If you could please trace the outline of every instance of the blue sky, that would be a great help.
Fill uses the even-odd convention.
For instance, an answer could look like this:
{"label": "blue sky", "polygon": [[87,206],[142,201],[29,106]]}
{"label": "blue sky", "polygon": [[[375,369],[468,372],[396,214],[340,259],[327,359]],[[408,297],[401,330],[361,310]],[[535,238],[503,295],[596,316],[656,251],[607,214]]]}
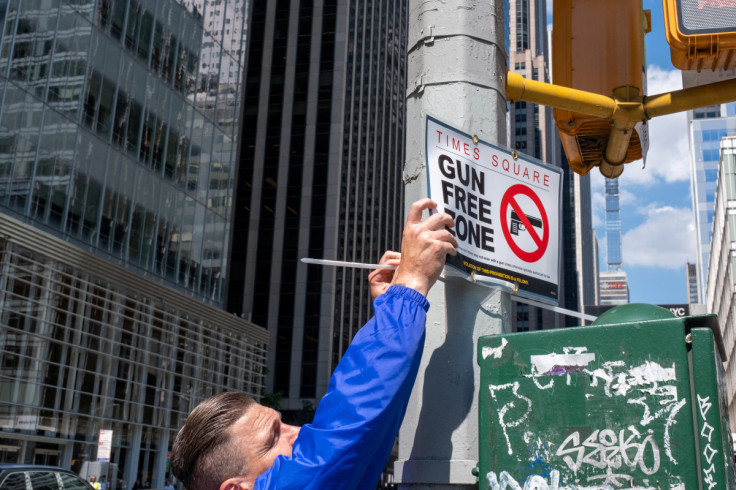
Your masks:
{"label": "blue sky", "polygon": [[[619,181],[621,200],[624,269],[629,279],[631,302],[662,304],[687,303],[685,264],[695,262],[695,233],[690,192],[689,151],[685,113],[650,119],[650,146],[645,165],[642,161],[628,163]],[[651,95],[682,88],[681,72],[672,66],[668,45],[665,38],[661,0],[643,0],[644,8],[651,10],[652,30],[645,38],[647,62],[647,92]],[[606,269],[604,180],[599,171],[595,169],[590,172],[592,180],[593,223],[598,237],[602,271]],[[552,0],[547,0],[548,15],[551,20]]]}

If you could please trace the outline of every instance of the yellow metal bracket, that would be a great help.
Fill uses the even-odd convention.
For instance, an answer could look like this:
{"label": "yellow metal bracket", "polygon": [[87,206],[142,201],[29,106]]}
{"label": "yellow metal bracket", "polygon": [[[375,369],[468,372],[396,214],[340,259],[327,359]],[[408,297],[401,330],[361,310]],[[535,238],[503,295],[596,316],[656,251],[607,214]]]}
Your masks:
{"label": "yellow metal bracket", "polygon": [[639,97],[631,93],[630,87],[620,87],[614,90],[612,97],[542,82],[527,79],[515,73],[507,72],[506,94],[508,99],[514,101],[525,101],[596,117],[610,121],[613,125],[603,159],[600,171],[609,178],[618,177],[623,170],[623,164],[631,135],[636,124],[656,117],[728,102],[736,101],[736,79],[722,81],[706,85],[649,96]]}

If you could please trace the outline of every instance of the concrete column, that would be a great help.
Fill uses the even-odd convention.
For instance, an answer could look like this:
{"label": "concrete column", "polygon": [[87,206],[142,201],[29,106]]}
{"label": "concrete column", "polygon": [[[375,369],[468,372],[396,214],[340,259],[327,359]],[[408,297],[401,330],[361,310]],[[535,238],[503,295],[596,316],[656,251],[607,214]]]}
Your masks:
{"label": "concrete column", "polygon": [[[472,471],[478,460],[478,382],[480,374],[476,361],[477,337],[501,332],[510,326],[511,303],[509,294],[473,284],[460,278],[446,277],[437,282],[428,295],[431,306],[428,314],[425,350],[404,422],[400,431],[398,460],[395,465],[395,479],[401,489],[438,489],[477,488]],[[406,190],[405,208],[418,199],[428,196],[425,145],[426,117],[431,116],[465,133],[478,136],[484,142],[507,146],[505,83],[506,63],[503,2],[499,0],[411,0],[409,4],[409,28],[407,92],[407,159],[404,171]]]}
{"label": "concrete column", "polygon": [[132,488],[135,482],[139,477],[139,460],[142,437],[142,426],[137,424],[131,424],[128,429],[129,432],[127,437],[129,450],[124,465],[125,465],[124,480],[128,488]]}
{"label": "concrete column", "polygon": [[166,473],[165,471],[168,454],[170,432],[168,429],[160,428],[155,430],[157,431],[159,437],[158,444],[158,449],[156,452],[154,468],[155,468],[155,472],[151,486],[153,488],[164,488],[166,477]]}

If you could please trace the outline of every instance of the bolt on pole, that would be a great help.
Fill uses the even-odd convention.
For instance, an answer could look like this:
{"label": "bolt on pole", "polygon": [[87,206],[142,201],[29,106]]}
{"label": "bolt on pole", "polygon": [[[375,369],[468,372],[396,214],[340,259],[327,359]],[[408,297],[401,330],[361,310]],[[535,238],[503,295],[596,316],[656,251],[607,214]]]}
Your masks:
{"label": "bolt on pole", "polygon": [[[399,436],[399,453],[395,468],[395,480],[401,489],[477,489],[473,471],[478,461],[478,396],[480,372],[475,360],[477,340],[480,336],[500,333],[511,325],[511,303],[509,293],[486,288],[462,279],[445,276],[430,290],[425,348],[419,372]],[[427,196],[426,118],[430,116],[491,144],[507,146],[506,113],[506,62],[503,1],[499,0],[476,2],[457,0],[409,0],[409,13],[407,99],[407,151],[403,178],[406,186],[405,209],[414,201]]]}

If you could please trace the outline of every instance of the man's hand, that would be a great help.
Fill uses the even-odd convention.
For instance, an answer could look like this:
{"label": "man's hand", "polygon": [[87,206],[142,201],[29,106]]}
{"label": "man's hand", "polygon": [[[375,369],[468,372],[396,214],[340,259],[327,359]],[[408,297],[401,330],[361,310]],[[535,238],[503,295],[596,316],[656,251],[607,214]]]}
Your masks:
{"label": "man's hand", "polygon": [[[391,284],[395,271],[388,269],[377,269],[369,274],[368,278],[370,285],[372,299],[374,299],[385,292]],[[385,252],[379,262],[381,264],[394,265],[398,266],[400,262],[401,253],[389,250]]]}
{"label": "man's hand", "polygon": [[436,209],[437,204],[430,199],[426,198],[413,203],[409,211],[403,234],[400,265],[394,274],[392,284],[401,285],[414,289],[426,296],[429,290],[436,281],[444,266],[447,254],[456,255],[456,248],[458,244],[455,238],[445,227],[454,227],[455,223],[450,215],[443,213],[437,213],[430,216],[425,220],[421,221],[423,209]]}

